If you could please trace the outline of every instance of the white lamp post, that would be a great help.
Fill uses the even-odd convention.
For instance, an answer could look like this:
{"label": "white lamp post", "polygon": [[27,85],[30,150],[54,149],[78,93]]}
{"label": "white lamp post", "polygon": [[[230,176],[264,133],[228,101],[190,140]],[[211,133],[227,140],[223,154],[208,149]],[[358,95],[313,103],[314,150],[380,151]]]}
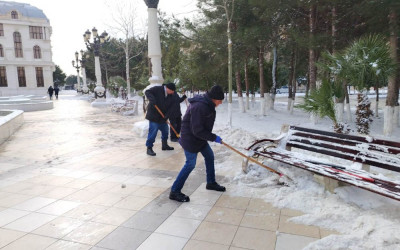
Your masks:
{"label": "white lamp post", "polygon": [[80,60],[78,58],[78,54],[79,56],[78,52],[75,52],[75,60],[72,60],[72,65],[75,69],[76,67],[77,73],[77,92],[80,93],[81,93],[80,78],[79,69],[83,66],[80,64]]}

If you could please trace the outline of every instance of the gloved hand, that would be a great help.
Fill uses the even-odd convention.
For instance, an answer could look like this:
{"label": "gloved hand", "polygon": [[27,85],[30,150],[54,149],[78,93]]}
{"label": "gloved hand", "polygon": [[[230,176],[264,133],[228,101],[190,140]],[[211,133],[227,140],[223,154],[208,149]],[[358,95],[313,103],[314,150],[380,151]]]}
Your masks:
{"label": "gloved hand", "polygon": [[222,138],[218,136],[217,136],[215,140],[215,142],[222,144]]}

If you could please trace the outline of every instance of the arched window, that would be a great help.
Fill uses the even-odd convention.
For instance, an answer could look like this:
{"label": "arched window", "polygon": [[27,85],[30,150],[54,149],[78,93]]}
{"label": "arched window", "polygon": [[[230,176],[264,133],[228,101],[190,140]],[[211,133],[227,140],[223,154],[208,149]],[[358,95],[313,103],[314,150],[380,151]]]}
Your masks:
{"label": "arched window", "polygon": [[15,32],[13,33],[14,41],[15,57],[23,57],[22,47],[22,43],[21,36],[19,32]]}
{"label": "arched window", "polygon": [[41,57],[41,50],[39,46],[37,45],[36,44],[33,48],[34,55],[34,59],[40,59]]}
{"label": "arched window", "polygon": [[4,57],[3,47],[0,43],[0,57]]}
{"label": "arched window", "polygon": [[12,11],[11,14],[11,18],[14,19],[18,19],[18,15],[17,11]]}

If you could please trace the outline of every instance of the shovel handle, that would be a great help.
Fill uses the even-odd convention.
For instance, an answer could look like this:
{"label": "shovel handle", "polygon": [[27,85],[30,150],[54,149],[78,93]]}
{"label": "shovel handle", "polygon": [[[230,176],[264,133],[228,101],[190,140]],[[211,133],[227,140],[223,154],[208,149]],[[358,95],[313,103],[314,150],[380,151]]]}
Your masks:
{"label": "shovel handle", "polygon": [[[167,123],[171,128],[174,132],[177,138],[180,138],[180,136],[175,129],[170,123],[167,119],[166,121]],[[157,110],[162,117],[163,118],[165,119],[165,116],[164,115],[157,105],[154,105]]]}
{"label": "shovel handle", "polygon": [[280,175],[278,176],[283,176],[283,174],[267,166],[252,158],[247,156],[234,148],[226,143],[222,141],[222,144],[238,154],[247,159],[253,162],[270,171],[274,173]]}

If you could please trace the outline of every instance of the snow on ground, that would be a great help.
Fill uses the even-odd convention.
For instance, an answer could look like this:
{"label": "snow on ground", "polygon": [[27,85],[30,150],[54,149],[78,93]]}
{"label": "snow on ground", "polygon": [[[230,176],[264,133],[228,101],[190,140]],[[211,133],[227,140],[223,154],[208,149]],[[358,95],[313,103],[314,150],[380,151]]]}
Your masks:
{"label": "snow on ground", "polygon": [[[276,184],[279,176],[254,164],[249,165],[250,172],[246,174],[242,173],[241,162],[242,158],[228,148],[215,143],[210,143],[215,153],[216,169],[217,175],[226,176],[222,183],[233,188],[232,195],[256,196],[274,204],[276,206],[304,211],[305,215],[294,217],[291,221],[310,225],[314,225],[337,231],[339,235],[331,235],[308,245],[307,249],[400,249],[400,202],[351,186],[337,188],[335,194],[325,191],[323,186],[318,183],[310,172],[268,160],[263,163],[276,169],[293,179],[289,186],[280,186]],[[331,121],[327,119],[319,119],[317,124],[312,123],[308,114],[296,109],[291,116],[287,110],[287,98],[282,95],[277,95],[274,110],[269,111],[266,116],[259,116],[259,102],[250,103],[250,109],[245,113],[239,113],[239,107],[236,97],[233,101],[233,114],[232,127],[227,126],[228,116],[228,106],[226,101],[217,108],[217,117],[214,132],[230,145],[246,154],[244,149],[257,139],[278,137],[283,124],[293,125],[324,130],[333,131]],[[383,113],[378,117],[373,117],[370,136],[382,138],[396,141],[400,141],[400,128],[395,128],[394,135],[389,138],[383,136]],[[133,130],[143,136],[147,135],[147,122],[136,123]],[[389,171],[382,171],[385,175],[400,182],[400,174]],[[356,96],[352,96],[352,114],[354,119]],[[349,124],[353,134],[356,134],[355,122]],[[183,102],[181,106],[183,115],[187,107]],[[384,104],[384,99],[379,102]]]}

